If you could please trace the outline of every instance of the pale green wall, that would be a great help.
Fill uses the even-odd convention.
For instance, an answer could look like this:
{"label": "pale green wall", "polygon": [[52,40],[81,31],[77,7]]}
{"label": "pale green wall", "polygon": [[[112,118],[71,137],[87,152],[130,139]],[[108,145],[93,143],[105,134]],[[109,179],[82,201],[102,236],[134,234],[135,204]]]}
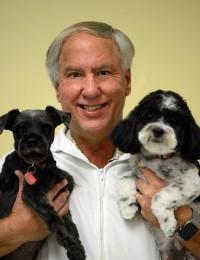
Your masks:
{"label": "pale green wall", "polygon": [[[87,20],[97,20],[109,23],[127,33],[136,45],[136,55],[132,73],[132,95],[128,98],[125,111],[126,114],[147,92],[160,88],[177,91],[186,98],[196,119],[200,123],[199,107],[200,85],[200,0],[104,0],[100,1],[90,0],[24,0],[0,0],[0,66],[1,70],[0,81],[1,92],[0,97],[0,114],[4,114],[9,110],[16,107],[20,109],[31,108],[42,108],[49,104],[59,107],[54,96],[54,92],[45,70],[44,66],[45,52],[54,36],[67,26],[78,21]],[[0,137],[0,155],[12,148],[12,140],[11,135],[5,131]]]}

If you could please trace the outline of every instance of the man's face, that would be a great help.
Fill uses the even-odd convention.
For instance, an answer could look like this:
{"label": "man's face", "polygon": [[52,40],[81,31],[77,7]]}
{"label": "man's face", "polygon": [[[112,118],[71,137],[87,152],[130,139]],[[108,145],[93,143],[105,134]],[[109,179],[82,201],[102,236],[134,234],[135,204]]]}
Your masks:
{"label": "man's face", "polygon": [[73,134],[85,137],[95,138],[100,137],[104,138],[108,136],[114,127],[122,117],[122,112],[126,96],[130,94],[130,70],[124,72],[121,67],[121,60],[119,52],[116,45],[110,39],[100,38],[85,32],[79,32],[66,39],[61,52],[59,60],[59,83],[56,89],[58,101],[61,103],[63,110],[72,113],[72,118],[70,128]]}

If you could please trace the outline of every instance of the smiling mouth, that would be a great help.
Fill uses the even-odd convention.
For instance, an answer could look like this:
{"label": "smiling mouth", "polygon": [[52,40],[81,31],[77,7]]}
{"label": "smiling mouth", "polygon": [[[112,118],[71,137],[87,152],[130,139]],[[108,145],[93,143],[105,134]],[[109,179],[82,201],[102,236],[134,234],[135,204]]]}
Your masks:
{"label": "smiling mouth", "polygon": [[99,110],[103,108],[106,104],[100,104],[96,105],[80,105],[81,108],[87,111],[91,112]]}

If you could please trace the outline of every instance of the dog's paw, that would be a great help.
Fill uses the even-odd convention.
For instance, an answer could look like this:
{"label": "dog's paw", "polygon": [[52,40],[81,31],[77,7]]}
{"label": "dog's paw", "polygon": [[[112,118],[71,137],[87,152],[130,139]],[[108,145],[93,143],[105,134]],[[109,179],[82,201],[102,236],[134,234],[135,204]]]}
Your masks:
{"label": "dog's paw", "polygon": [[170,225],[166,224],[168,225],[162,225],[161,228],[163,232],[167,238],[173,238],[175,233],[176,229],[177,222],[175,220],[174,223],[171,223],[170,221]]}
{"label": "dog's paw", "polygon": [[134,218],[135,215],[138,210],[138,206],[134,204],[129,205],[128,207],[124,207],[123,210],[121,207],[120,211],[123,218],[129,220],[133,218]]}
{"label": "dog's paw", "polygon": [[127,197],[132,198],[130,197],[134,198],[136,194],[136,189],[135,178],[134,180],[133,176],[124,176],[124,177],[120,179],[117,183],[116,190],[119,198],[122,198]]}
{"label": "dog's paw", "polygon": [[137,189],[136,191],[135,178],[134,180],[133,176],[125,176],[117,183],[117,187],[118,203],[120,211],[121,214],[124,219],[132,219],[135,215],[138,209],[138,207],[136,204],[136,195]]}
{"label": "dog's paw", "polygon": [[177,222],[174,216],[173,211],[166,211],[165,209],[165,213],[161,216],[157,217],[160,225],[160,227],[164,234],[167,238],[173,238],[174,235],[176,230]]}
{"label": "dog's paw", "polygon": [[[153,197],[151,205],[152,210],[158,221],[160,225],[160,229],[163,231],[164,235],[168,238],[172,238],[174,235],[176,229],[177,223],[176,219],[175,219],[173,207],[169,208],[167,201],[168,200],[161,199],[163,198],[159,195],[161,194],[157,194]],[[161,195],[163,195],[162,193]]]}

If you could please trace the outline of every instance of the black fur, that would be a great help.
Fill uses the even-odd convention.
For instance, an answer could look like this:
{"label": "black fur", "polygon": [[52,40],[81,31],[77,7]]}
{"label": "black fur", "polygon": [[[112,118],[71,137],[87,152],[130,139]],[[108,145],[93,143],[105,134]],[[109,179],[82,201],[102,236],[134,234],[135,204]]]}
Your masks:
{"label": "black fur", "polygon": [[172,237],[174,236],[176,230],[177,224],[174,214],[174,210],[184,205],[189,205],[196,208],[200,214],[200,179],[198,158],[200,160],[200,129],[195,121],[187,104],[183,98],[175,92],[159,90],[149,94],[141,100],[139,104],[130,113],[127,118],[121,121],[114,130],[111,136],[113,143],[122,151],[131,154],[129,160],[132,170],[132,174],[127,176],[122,174],[122,176],[117,184],[118,202],[120,211],[124,219],[130,219],[134,217],[138,209],[137,199],[136,201],[137,189],[135,181],[136,176],[144,178],[138,168],[138,166],[149,168],[160,178],[166,182],[166,186],[154,195],[151,202],[151,208],[160,225],[160,229],[152,229],[156,238],[157,243],[162,255],[170,255],[174,249]]}
{"label": "black fur", "polygon": [[[54,138],[54,130],[59,124],[63,123],[68,127],[71,117],[69,113],[65,113],[49,106],[44,110],[28,110],[20,112],[17,110],[12,110],[6,114],[0,117],[0,133],[4,128],[13,132],[15,143],[14,142],[15,151],[8,155],[5,160],[0,177],[0,218],[4,218],[10,215],[18,190],[18,179],[14,172],[17,169],[21,171],[25,174],[31,168],[36,169],[35,176],[36,180],[36,184],[30,184],[25,180],[23,185],[22,196],[23,201],[37,212],[47,225],[50,231],[51,232],[56,234],[58,242],[61,245],[67,250],[67,254],[70,260],[82,260],[86,259],[84,249],[80,241],[77,229],[71,218],[70,211],[62,220],[47,199],[46,194],[54,185],[63,179],[67,179],[68,183],[65,189],[68,189],[71,193],[73,189],[74,183],[72,176],[58,168],[50,150],[50,146]],[[14,254],[14,258],[5,257],[2,259],[18,259]]]}
{"label": "black fur", "polygon": [[[112,137],[113,142],[121,151],[135,154],[139,152],[141,145],[139,142],[137,135],[139,131],[146,123],[155,122],[162,116],[164,117],[164,121],[177,131],[178,140],[178,144],[177,148],[181,153],[182,157],[187,160],[192,161],[200,159],[200,129],[191,113],[191,112],[187,104],[181,96],[174,92],[170,91],[157,90],[157,91],[151,93],[144,97],[138,105],[131,111],[129,115],[126,119],[121,121],[117,127],[113,130]],[[173,111],[173,110],[165,108],[162,109],[161,103],[163,94],[167,97],[174,97],[177,103],[178,110]],[[178,128],[176,127],[182,125]]]}

